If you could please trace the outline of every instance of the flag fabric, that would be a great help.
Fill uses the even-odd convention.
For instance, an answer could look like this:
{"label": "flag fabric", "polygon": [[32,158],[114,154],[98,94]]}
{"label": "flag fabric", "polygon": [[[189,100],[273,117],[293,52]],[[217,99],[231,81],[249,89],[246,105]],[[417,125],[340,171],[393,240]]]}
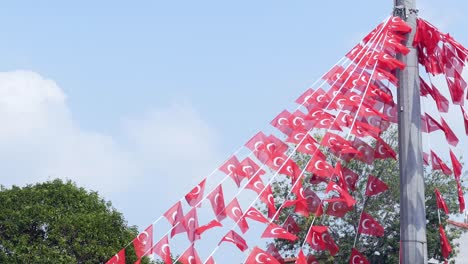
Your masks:
{"label": "flag fabric", "polygon": [[341,217],[340,218],[345,216],[347,212],[351,211],[353,207],[347,205],[346,201],[340,198],[331,198],[333,199],[324,200],[329,203],[326,212],[326,214],[337,217]]}
{"label": "flag fabric", "polygon": [[169,244],[168,236],[166,235],[159,241],[155,244],[152,250],[152,253],[154,253],[158,255],[165,264],[172,264],[171,252]]}
{"label": "flag fabric", "polygon": [[457,185],[458,195],[459,205],[460,213],[463,213],[465,209],[465,202],[462,187],[460,180],[457,180]]}
{"label": "flag fabric", "polygon": [[227,216],[237,223],[238,227],[241,229],[242,233],[245,233],[249,228],[248,224],[244,217],[243,218],[243,213],[241,208],[236,198],[234,198],[225,208]]}
{"label": "flag fabric", "polygon": [[432,169],[435,170],[441,170],[444,174],[448,176],[452,174],[452,170],[444,163],[440,157],[438,157],[431,149],[431,155]]}
{"label": "flag fabric", "polygon": [[280,226],[276,224],[272,223],[270,223],[267,227],[263,233],[261,237],[264,238],[278,238],[285,239],[290,241],[294,241],[297,240],[297,236],[291,233],[290,233]]}
{"label": "flag fabric", "polygon": [[286,231],[292,234],[297,235],[301,230],[301,229],[295,220],[292,214],[287,217],[282,226]]}
{"label": "flag fabric", "polygon": [[443,128],[444,133],[448,143],[451,145],[455,147],[458,145],[459,140],[455,134],[443,118],[441,118],[441,124]]}
{"label": "flag fabric", "polygon": [[225,205],[224,196],[221,183],[207,196],[208,201],[209,200],[213,210],[214,214],[218,221],[222,221],[226,218]]}
{"label": "flag fabric", "polygon": [[203,179],[202,181],[187,194],[186,193],[185,198],[188,204],[193,207],[194,206],[198,205],[199,208],[201,205],[200,201],[203,199],[204,192],[206,179]]}
{"label": "flag fabric", "polygon": [[356,249],[354,247],[352,250],[350,259],[349,264],[369,264],[369,262],[365,256]]}
{"label": "flag fabric", "polygon": [[245,218],[249,218],[253,220],[261,223],[265,223],[269,222],[265,216],[255,208],[254,207],[250,207],[245,213],[244,219]]}
{"label": "flag fabric", "polygon": [[170,224],[172,225],[171,236],[173,236],[179,233],[185,232],[186,231],[185,227],[182,223],[182,221],[184,217],[182,206],[180,201],[177,202],[177,203],[172,206],[169,210],[164,213],[164,215]]}
{"label": "flag fabric", "polygon": [[183,222],[182,222],[186,230],[189,241],[193,243],[195,240],[200,239],[200,235],[197,234],[196,231],[199,226],[198,219],[197,211],[196,207],[193,207],[184,217]]}
{"label": "flag fabric", "polygon": [[388,190],[388,186],[382,181],[376,177],[371,175],[369,175],[367,183],[365,195],[369,197],[372,196],[379,194]]}
{"label": "flag fabric", "polygon": [[124,248],[119,251],[119,252],[106,262],[106,264],[125,264],[125,248]]}
{"label": "flag fabric", "polygon": [[462,106],[460,106],[464,121],[465,131],[466,135],[468,135],[468,112],[466,112],[465,108]]}
{"label": "flag fabric", "polygon": [[153,246],[153,225],[151,224],[132,241],[133,245],[134,245],[135,253],[136,254],[138,259],[140,259],[144,256],[150,255],[152,252],[151,253],[151,249]]}
{"label": "flag fabric", "polygon": [[274,243],[269,243],[267,247],[266,252],[270,254],[273,257],[279,262],[283,264],[284,264],[284,260],[285,261],[276,247]]}
{"label": "flag fabric", "polygon": [[195,229],[195,234],[200,235],[204,233],[206,231],[216,227],[222,227],[222,224],[217,220],[213,220],[208,223],[208,224],[200,226],[199,227]]}
{"label": "flag fabric", "polygon": [[390,145],[388,145],[385,141],[380,138],[378,138],[376,142],[375,152],[374,153],[374,157],[378,159],[383,159],[390,158],[396,160],[397,155]]}
{"label": "flag fabric", "polygon": [[193,244],[188,248],[187,248],[185,252],[180,256],[178,261],[182,263],[183,264],[201,264],[203,263],[200,258]]}
{"label": "flag fabric", "polygon": [[300,249],[295,263],[298,264],[308,264],[307,259],[302,250],[303,249]]}
{"label": "flag fabric", "polygon": [[445,233],[444,229],[442,225],[439,225],[440,238],[441,242],[441,248],[442,256],[446,259],[448,259],[449,256],[452,250],[452,249],[448,240]]}
{"label": "flag fabric", "polygon": [[338,248],[334,242],[331,238],[330,234],[328,232],[328,227],[326,226],[311,226],[308,233],[306,237],[306,241],[308,242],[312,249],[319,251],[328,250],[332,256],[336,255],[337,251],[338,253]]}
{"label": "flag fabric", "polygon": [[267,252],[257,247],[254,247],[247,258],[244,263],[247,264],[257,264],[262,263],[275,264],[279,264],[281,263],[277,260]]}
{"label": "flag fabric", "polygon": [[375,220],[372,216],[364,212],[362,212],[362,214],[359,225],[358,232],[358,233],[363,234],[380,237],[384,235],[384,229],[380,224],[380,223]]}
{"label": "flag fabric", "polygon": [[437,206],[438,208],[443,210],[447,215],[449,214],[449,210],[439,190],[436,188],[435,190]]}
{"label": "flag fabric", "polygon": [[347,190],[345,190],[335,183],[336,182],[330,181],[326,188],[325,193],[329,193],[330,191],[334,191],[338,193],[340,196],[346,202],[347,206],[353,206],[356,202],[353,197],[349,194]]}
{"label": "flag fabric", "polygon": [[248,246],[244,238],[233,230],[230,230],[221,240],[218,244],[219,246],[223,241],[232,243],[243,252],[248,249]]}
{"label": "flag fabric", "polygon": [[458,160],[455,154],[450,149],[450,155],[453,171],[454,175],[457,180],[459,180],[462,172],[462,166],[460,162]]}

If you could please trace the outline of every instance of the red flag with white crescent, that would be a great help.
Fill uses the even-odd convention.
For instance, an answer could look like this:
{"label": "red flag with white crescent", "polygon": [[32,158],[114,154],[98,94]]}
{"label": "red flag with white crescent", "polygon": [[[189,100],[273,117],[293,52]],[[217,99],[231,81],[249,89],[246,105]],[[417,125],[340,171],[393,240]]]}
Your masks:
{"label": "red flag with white crescent", "polygon": [[279,264],[281,263],[277,260],[267,252],[257,247],[254,247],[252,251],[250,253],[248,257],[245,261],[245,264],[257,264],[262,263],[275,264]]}
{"label": "red flag with white crescent", "polygon": [[119,252],[106,262],[106,264],[125,264],[125,248],[124,248],[119,251]]}
{"label": "red flag with white crescent", "polygon": [[135,253],[136,254],[138,259],[140,259],[144,256],[150,255],[151,253],[151,249],[153,245],[153,225],[151,224],[132,241],[133,245],[134,245]]}
{"label": "red flag with white crescent", "polygon": [[349,264],[369,264],[369,262],[365,256],[356,249],[354,248],[353,247],[350,259]]}
{"label": "red flag with white crescent", "polygon": [[300,249],[295,263],[298,264],[308,264],[307,259],[302,250],[303,249]]}
{"label": "red flag with white crescent", "polygon": [[307,165],[306,168],[307,171],[312,173],[316,175],[317,176],[324,178],[330,178],[333,172],[333,168],[326,160],[321,158],[320,156],[315,155],[313,156],[312,156]]}
{"label": "red flag with white crescent", "polygon": [[432,169],[435,170],[441,170],[444,174],[448,176],[452,174],[452,170],[444,163],[440,157],[438,157],[431,149],[431,155]]}
{"label": "red flag with white crescent", "polygon": [[169,244],[168,236],[166,235],[157,242],[154,246],[152,250],[152,253],[154,253],[158,255],[165,264],[172,264],[171,252]]}
{"label": "red flag with white crescent", "polygon": [[249,218],[256,221],[261,223],[265,223],[269,222],[265,216],[255,208],[254,207],[250,207],[245,213],[244,218]]}
{"label": "red flag with white crescent", "polygon": [[181,233],[186,231],[185,227],[182,223],[184,216],[184,215],[180,200],[177,203],[172,206],[169,210],[164,213],[164,215],[169,222],[172,226],[171,236],[173,236],[179,233]]}
{"label": "red flag with white crescent", "polygon": [[376,144],[376,148],[374,153],[374,157],[377,159],[383,159],[390,158],[396,160],[396,156],[397,156],[396,152],[392,149],[392,147],[385,142],[385,141],[380,138],[378,138]]}
{"label": "red flag with white crescent", "polygon": [[411,32],[412,30],[411,26],[410,26],[403,20],[399,17],[395,16],[393,16],[387,25],[388,29],[393,32],[397,32],[403,34],[405,34]]}
{"label": "red flag with white crescent", "polygon": [[297,235],[301,230],[301,229],[295,220],[292,214],[287,217],[282,226],[286,231],[292,234]]}
{"label": "red flag with white crescent", "polygon": [[351,205],[349,208],[347,204],[343,199],[339,198],[331,198],[333,199],[324,200],[329,203],[326,212],[326,214],[337,217],[343,217],[345,216],[347,212],[351,211],[353,207]]}
{"label": "red flag with white crescent", "polygon": [[206,197],[208,198],[211,204],[214,214],[218,221],[221,221],[226,218],[225,208],[225,204],[223,192],[221,183]]}
{"label": "red flag with white crescent", "polygon": [[196,240],[200,239],[200,235],[196,234],[196,229],[199,227],[198,218],[196,207],[194,207],[184,216],[183,223],[187,232],[187,235],[190,242],[194,242]]}
{"label": "red flag with white crescent", "polygon": [[438,208],[443,210],[446,214],[449,214],[449,211],[447,206],[439,190],[436,188],[435,190],[437,206]]}
{"label": "red flag with white crescent", "polygon": [[234,198],[226,207],[225,209],[227,216],[237,223],[237,224],[243,233],[245,233],[249,228],[248,224],[243,216],[243,213],[241,208],[236,198]]}
{"label": "red flag with white crescent", "polygon": [[265,174],[265,171],[259,168],[261,167],[258,164],[248,157],[247,157],[240,163],[241,167],[241,172],[242,170],[243,175],[249,179],[256,174],[261,176]]}
{"label": "red flag with white crescent", "polygon": [[264,238],[278,238],[285,239],[290,241],[294,241],[297,240],[297,236],[291,233],[290,233],[280,226],[276,224],[272,223],[270,223],[267,227],[263,233],[261,237]]}
{"label": "red flag with white crescent", "polygon": [[364,212],[362,212],[362,214],[361,219],[359,224],[358,233],[363,234],[380,237],[384,235],[384,229],[380,224],[380,223],[375,220],[372,216]]}
{"label": "red flag with white crescent", "polygon": [[233,230],[230,230],[221,240],[218,244],[219,246],[223,241],[232,243],[243,252],[248,249],[248,246],[244,238]]}
{"label": "red flag with white crescent", "polygon": [[202,200],[204,193],[206,179],[203,179],[202,181],[187,194],[186,193],[185,198],[188,204],[193,207],[194,205],[195,207],[198,203],[198,207],[202,206],[201,205],[200,201]]}
{"label": "red flag with white crescent", "polygon": [[367,183],[365,195],[369,197],[372,196],[379,194],[386,191],[388,188],[387,184],[376,177],[369,175],[369,177]]}
{"label": "red flag with white crescent", "polygon": [[424,113],[426,114],[421,116],[422,121],[421,128],[422,132],[429,133],[439,130],[443,130],[444,129],[442,125],[438,122],[431,116],[427,113]]}
{"label": "red flag with white crescent", "polygon": [[192,244],[180,257],[178,261],[182,263],[183,264],[201,264],[203,263],[200,258],[193,244]]}
{"label": "red flag with white crescent", "polygon": [[328,193],[333,190],[334,191],[335,191],[343,198],[347,205],[348,206],[353,206],[356,202],[353,197],[349,194],[347,190],[345,190],[335,183],[336,182],[330,181],[325,191],[325,193]]}

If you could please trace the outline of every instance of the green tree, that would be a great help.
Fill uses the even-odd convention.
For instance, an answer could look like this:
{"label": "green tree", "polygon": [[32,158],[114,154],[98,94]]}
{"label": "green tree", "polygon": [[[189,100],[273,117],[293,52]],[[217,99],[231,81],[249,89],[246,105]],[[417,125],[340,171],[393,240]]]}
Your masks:
{"label": "green tree", "polygon": [[[399,241],[400,237],[399,214],[399,176],[398,161],[391,159],[379,160],[374,161],[373,167],[352,159],[346,166],[361,175],[356,185],[356,191],[350,193],[358,202],[342,219],[324,214],[317,218],[313,213],[306,217],[296,217],[296,220],[302,231],[298,234],[299,239],[294,243],[280,239],[275,239],[274,244],[284,256],[295,256],[298,249],[303,243],[307,230],[312,222],[316,225],[327,225],[335,241],[340,248],[339,253],[333,257],[326,252],[315,252],[315,255],[334,263],[347,263],[356,238],[355,247],[365,255],[371,263],[399,263]],[[458,212],[457,188],[454,177],[448,177],[438,172],[425,167],[425,176],[426,210],[427,223],[428,257],[442,260],[440,248],[439,229],[438,231],[439,220],[434,190],[438,188],[442,194],[451,212]],[[385,232],[384,237],[375,237],[364,235],[356,235],[360,216],[364,206],[366,213],[370,214],[384,226]],[[369,174],[374,175],[388,184],[389,190],[384,193],[368,198],[364,194]],[[291,189],[291,179],[284,179],[273,183],[273,191],[276,197],[284,197],[276,201],[278,206],[286,199],[295,199],[294,195],[289,193]],[[442,223],[446,228],[446,232],[453,249],[452,256],[457,253],[457,245],[453,241],[460,236],[460,231],[453,229],[448,229],[446,223],[448,216],[441,212],[440,217]],[[306,172],[303,182],[304,188],[311,188],[318,193],[324,191],[326,183],[316,184],[310,184],[311,174]],[[393,148],[397,148],[397,134],[395,130],[383,135]],[[305,155],[296,153],[293,158],[302,169],[310,158]],[[294,214],[294,208],[285,208],[279,215],[279,223],[283,223],[290,214]],[[323,149],[329,162],[334,166],[337,161],[337,157]],[[264,212],[264,206],[259,205]]]}
{"label": "green tree", "polygon": [[[122,214],[116,211],[109,202],[100,197],[97,192],[88,191],[78,187],[70,181],[56,180],[30,185],[22,188],[14,186],[9,189],[0,186],[0,263],[104,263],[115,254],[138,234],[137,228],[133,226],[128,226]],[[137,260],[133,248],[129,245],[126,252],[127,263],[133,263]],[[148,259],[144,259],[142,263],[148,263]]]}

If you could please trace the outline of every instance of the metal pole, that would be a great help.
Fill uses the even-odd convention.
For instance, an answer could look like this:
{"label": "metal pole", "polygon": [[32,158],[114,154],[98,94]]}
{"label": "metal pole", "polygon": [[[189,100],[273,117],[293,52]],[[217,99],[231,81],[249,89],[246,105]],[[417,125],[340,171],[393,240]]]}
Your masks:
{"label": "metal pole", "polygon": [[413,41],[416,30],[417,17],[416,0],[395,0],[395,10],[394,14],[399,16],[409,24],[412,28],[412,32],[408,34],[406,44],[410,51],[407,56],[399,56],[399,59],[406,64],[405,70],[397,72],[397,76],[399,80],[398,96],[399,124],[398,122],[399,142],[400,193],[400,263],[407,264],[419,264],[428,262],[427,253],[426,222],[423,168],[422,151],[421,126],[420,90],[418,66],[417,51],[413,46]]}

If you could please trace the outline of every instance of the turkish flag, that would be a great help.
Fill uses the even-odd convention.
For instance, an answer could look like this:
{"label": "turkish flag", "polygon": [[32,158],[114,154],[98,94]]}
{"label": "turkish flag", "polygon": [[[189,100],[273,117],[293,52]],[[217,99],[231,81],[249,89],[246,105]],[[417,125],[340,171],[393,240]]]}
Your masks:
{"label": "turkish flag", "polygon": [[419,79],[420,81],[420,96],[424,96],[425,97],[430,94],[432,93],[432,89],[423,78],[420,77]]}
{"label": "turkish flag", "polygon": [[440,226],[439,224],[439,229],[441,242],[441,246],[442,256],[446,259],[448,259],[449,256],[452,250],[452,249],[444,231],[444,229],[441,224]]}
{"label": "turkish flag", "polygon": [[452,172],[452,170],[438,157],[431,149],[431,156],[432,166],[433,170],[441,170],[444,174],[448,176],[453,173]]}
{"label": "turkish flag", "polygon": [[428,166],[429,164],[429,158],[430,160],[429,154],[428,154],[425,152],[423,152],[423,161],[424,165]]}
{"label": "turkish flag", "polygon": [[455,178],[459,180],[462,172],[462,166],[460,162],[458,160],[454,153],[450,149],[450,156],[453,169],[453,172],[455,176]]}
{"label": "turkish flag", "polygon": [[106,262],[106,264],[125,264],[125,248],[124,248],[119,251],[119,252]]}
{"label": "turkish flag", "polygon": [[218,227],[222,227],[222,225],[219,221],[215,220],[213,220],[208,223],[208,224],[201,226],[200,225],[197,229],[196,227],[195,233],[198,235],[199,235],[203,234],[206,231],[213,228]]}
{"label": "turkish flag", "polygon": [[248,148],[253,151],[255,156],[263,163],[271,162],[275,157],[282,156],[287,149],[288,151],[288,145],[272,135],[268,136],[261,132],[259,132],[248,141],[245,145]]}
{"label": "turkish flag", "polygon": [[269,218],[270,217],[271,217],[276,213],[276,209],[275,205],[274,198],[271,187],[270,185],[265,186],[261,178],[257,175],[252,177],[246,185],[245,188],[248,189],[252,190],[257,193],[260,197],[259,198],[267,205]]}
{"label": "turkish flag", "polygon": [[382,159],[391,158],[396,160],[396,156],[397,156],[396,152],[392,149],[393,148],[380,138],[378,140],[377,138],[376,146],[374,154],[374,157],[378,159]]}
{"label": "turkish flag", "polygon": [[221,221],[226,218],[225,208],[225,204],[223,192],[221,183],[207,196],[211,204],[214,214],[218,221]]}
{"label": "turkish flag", "polygon": [[310,213],[316,213],[321,203],[321,199],[318,196],[313,190],[312,188],[308,188],[303,191],[307,204],[307,208]]}
{"label": "turkish flag", "polygon": [[353,147],[356,149],[361,153],[356,158],[356,159],[366,163],[367,164],[371,165],[374,161],[375,153],[374,149],[364,141],[356,137],[354,138]]}
{"label": "turkish flag", "polygon": [[447,140],[449,144],[455,147],[456,147],[459,141],[459,140],[455,134],[443,118],[441,118],[441,122],[443,129],[444,132]]}
{"label": "turkish flag", "polygon": [[448,112],[449,106],[449,102],[440,92],[432,83],[432,88],[430,94],[436,103],[437,109],[438,107],[439,112],[446,113]]}
{"label": "turkish flag", "polygon": [[172,226],[171,236],[173,236],[179,233],[186,232],[186,230],[183,224],[181,223],[184,217],[183,209],[182,208],[181,203],[180,201],[175,204],[167,211],[163,214]]}
{"label": "turkish flag", "polygon": [[276,264],[281,264],[276,259],[267,252],[257,247],[254,247],[252,251],[250,253],[248,257],[245,261],[245,264],[257,264],[261,263]]}
{"label": "turkish flag", "polygon": [[171,252],[168,239],[168,236],[166,235],[158,242],[155,244],[152,250],[152,253],[154,253],[161,257],[161,260],[164,261],[165,264],[172,264]]}
{"label": "turkish flag", "polygon": [[443,210],[446,214],[449,214],[449,210],[441,194],[437,188],[435,190],[437,206],[438,208]]}
{"label": "turkish flag", "polygon": [[203,197],[205,186],[206,179],[203,179],[200,183],[187,194],[186,193],[185,198],[188,204],[193,207],[194,206],[200,207],[201,205],[201,201],[203,198]]}
{"label": "turkish flag", "polygon": [[294,218],[292,214],[287,217],[282,226],[286,231],[292,234],[293,234],[297,235],[301,230]]}
{"label": "turkish flag", "polygon": [[153,225],[151,224],[132,241],[134,246],[135,251],[135,255],[136,253],[138,259],[140,259],[144,256],[146,256],[152,254],[151,249],[153,245]]}
{"label": "turkish flag", "polygon": [[459,180],[457,180],[457,185],[458,195],[459,205],[460,213],[463,213],[465,209],[465,202],[463,193],[462,186]]}
{"label": "turkish flag", "polygon": [[307,162],[306,170],[316,175],[317,176],[325,178],[330,178],[333,172],[333,167],[323,159],[319,156],[315,155],[313,155],[310,159],[308,163]]}
{"label": "turkish flag", "polygon": [[345,216],[347,212],[351,211],[353,207],[352,206],[348,207],[346,202],[342,199],[332,198],[333,199],[324,200],[328,202],[328,206],[327,209],[326,214],[337,217],[341,217],[340,218]]}
{"label": "turkish flag", "polygon": [[352,250],[350,259],[349,264],[369,264],[369,262],[366,257],[357,250],[358,249],[353,248]]}
{"label": "turkish flag", "polygon": [[215,262],[212,256],[210,256],[206,261],[204,264],[215,264]]}
{"label": "turkish flag", "polygon": [[194,207],[186,214],[183,220],[183,222],[185,229],[186,229],[188,238],[190,242],[194,242],[196,240],[200,239],[200,235],[196,234],[196,230],[199,226],[198,222],[198,218],[197,214],[196,207]]}
{"label": "turkish flag", "polygon": [[459,72],[455,71],[451,71],[450,73],[446,72],[445,76],[446,80],[449,90],[453,104],[462,105],[463,105],[464,101],[464,92],[466,88],[467,84]]}
{"label": "turkish flag", "polygon": [[243,217],[249,218],[256,221],[261,223],[265,223],[269,222],[265,216],[255,208],[254,207],[250,207],[245,213],[245,216]]}
{"label": "turkish flag", "polygon": [[306,240],[310,245],[312,249],[320,251],[324,250],[328,250],[332,256],[336,255],[339,250],[339,249],[333,240],[330,234],[329,234],[327,226],[311,226],[311,227],[307,235]]}
{"label": "turkish flag", "polygon": [[241,208],[236,198],[234,198],[226,207],[225,209],[227,216],[231,218],[234,222],[236,222],[239,227],[244,234],[249,228],[248,224],[243,216],[243,213]]}
{"label": "turkish flag", "polygon": [[182,263],[183,264],[201,264],[203,263],[199,257],[193,244],[192,244],[180,257],[178,261]]}
{"label": "turkish flag", "polygon": [[353,198],[348,192],[349,191],[345,190],[335,183],[336,182],[330,181],[326,188],[325,193],[328,193],[333,190],[334,191],[338,193],[346,202],[347,206],[353,206],[356,202]]}
{"label": "turkish flag", "polygon": [[463,106],[460,106],[462,113],[464,121],[465,131],[466,135],[468,135],[468,112],[466,112]]}
{"label": "turkish flag", "polygon": [[285,261],[274,244],[275,243],[269,243],[267,247],[266,252],[268,253],[278,261],[283,264],[284,264]]}
{"label": "turkish flag", "polygon": [[346,167],[342,167],[343,176],[344,176],[346,183],[348,187],[351,191],[354,191],[355,189],[356,184],[359,177],[359,175],[350,169]]}
{"label": "turkish flag", "polygon": [[359,224],[358,233],[363,234],[380,237],[384,235],[384,228],[370,215],[364,212],[362,212],[362,214],[361,219]]}
{"label": "turkish flag", "polygon": [[375,127],[360,121],[356,121],[354,125],[351,130],[352,133],[358,137],[362,137],[369,136],[375,138],[375,139],[379,138],[381,132],[379,128]]}
{"label": "turkish flag", "polygon": [[387,26],[390,31],[399,33],[404,34],[411,32],[412,30],[411,26],[410,26],[403,20],[399,17],[395,16],[392,16],[392,17],[388,23]]}
{"label": "turkish flag", "polygon": [[336,154],[340,155],[341,153],[346,154],[355,154],[359,153],[359,151],[355,149],[349,141],[342,137],[338,135],[334,134],[330,132],[327,132],[324,136],[321,143],[322,146],[328,147]]}
{"label": "turkish flag", "polygon": [[288,232],[280,226],[273,223],[270,223],[267,227],[263,233],[261,237],[264,238],[278,238],[285,239],[290,241],[294,241],[297,240],[297,236]]}
{"label": "turkish flag", "polygon": [[230,176],[239,188],[241,183],[244,178],[249,178],[256,174],[263,175],[265,172],[259,168],[259,167],[254,161],[249,158],[244,159],[241,163],[236,156],[233,156],[223,164],[219,169],[221,171]]}
{"label": "turkish flag", "polygon": [[301,132],[293,132],[286,140],[286,142],[297,144],[296,151],[300,152],[305,154],[314,155],[314,153],[320,152],[320,151],[317,146],[317,142],[310,134]]}
{"label": "turkish flag", "polygon": [[382,181],[376,177],[369,175],[367,183],[365,195],[369,197],[375,195],[379,194],[388,190],[388,186]]}
{"label": "turkish flag", "polygon": [[259,175],[261,176],[265,174],[265,171],[259,168],[261,167],[258,164],[248,157],[247,157],[240,163],[241,167],[241,172],[242,170],[243,175],[249,179],[253,176],[255,175]]}
{"label": "turkish flag", "polygon": [[309,89],[302,94],[295,102],[303,106],[309,110],[315,107],[325,107],[328,103],[330,98],[328,98],[328,97],[323,89],[319,88],[317,90]]}
{"label": "turkish flag", "polygon": [[385,41],[384,46],[388,51],[391,51],[395,53],[400,53],[406,55],[408,54],[410,50],[406,46],[402,44],[402,41],[405,39],[401,37],[401,36],[397,34],[393,34],[389,32],[388,34],[387,32],[387,37]]}
{"label": "turkish flag", "polygon": [[238,247],[240,249],[238,250],[244,251],[249,248],[245,240],[239,234],[232,230],[231,230],[224,236],[218,244],[219,245],[224,241],[232,243]]}
{"label": "turkish flag", "polygon": [[421,128],[422,132],[430,133],[434,131],[440,130],[444,130],[443,126],[432,117],[429,114],[425,113],[426,114],[421,116],[422,121]]}

